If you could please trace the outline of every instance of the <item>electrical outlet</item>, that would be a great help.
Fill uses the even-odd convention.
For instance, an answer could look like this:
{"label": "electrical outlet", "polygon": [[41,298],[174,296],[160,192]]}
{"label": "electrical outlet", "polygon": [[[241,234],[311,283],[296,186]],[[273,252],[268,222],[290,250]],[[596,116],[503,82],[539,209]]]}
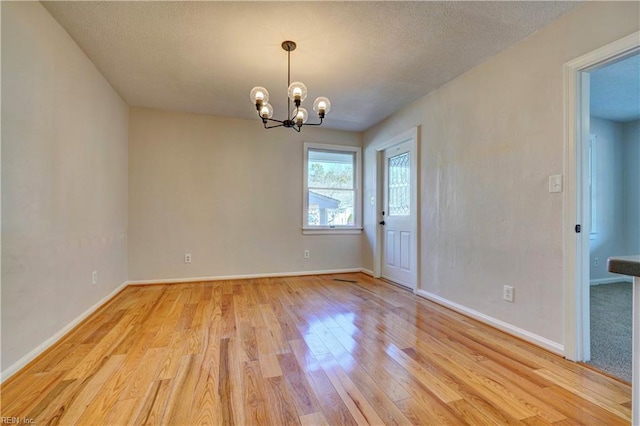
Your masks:
{"label": "electrical outlet", "polygon": [[93,271],[92,276],[92,284],[95,285],[98,283],[98,271]]}
{"label": "electrical outlet", "polygon": [[599,258],[597,257],[595,257],[594,262],[594,266],[597,267],[599,266]]}
{"label": "electrical outlet", "polygon": [[188,264],[192,262],[192,258],[190,253],[188,253],[184,255],[184,263]]}
{"label": "electrical outlet", "polygon": [[305,259],[309,259],[310,257],[310,252],[309,250],[305,250],[304,253],[304,257]]}
{"label": "electrical outlet", "polygon": [[509,302],[513,302],[514,298],[514,287],[505,285],[503,288],[503,298],[504,300]]}

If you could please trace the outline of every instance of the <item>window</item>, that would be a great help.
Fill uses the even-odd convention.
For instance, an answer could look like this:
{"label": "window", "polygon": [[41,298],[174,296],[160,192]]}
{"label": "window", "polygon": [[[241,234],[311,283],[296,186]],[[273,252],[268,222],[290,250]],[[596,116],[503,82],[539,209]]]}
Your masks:
{"label": "window", "polygon": [[308,234],[317,233],[330,233],[361,232],[361,191],[360,187],[361,149],[357,147],[306,143],[304,147],[304,196],[303,219],[303,232]]}

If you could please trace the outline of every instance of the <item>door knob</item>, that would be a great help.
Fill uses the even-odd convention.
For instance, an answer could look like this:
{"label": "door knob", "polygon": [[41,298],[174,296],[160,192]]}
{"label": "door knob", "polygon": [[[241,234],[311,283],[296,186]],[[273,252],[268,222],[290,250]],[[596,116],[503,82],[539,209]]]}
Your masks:
{"label": "door knob", "polygon": [[385,221],[383,220],[378,223],[381,225],[385,225]]}

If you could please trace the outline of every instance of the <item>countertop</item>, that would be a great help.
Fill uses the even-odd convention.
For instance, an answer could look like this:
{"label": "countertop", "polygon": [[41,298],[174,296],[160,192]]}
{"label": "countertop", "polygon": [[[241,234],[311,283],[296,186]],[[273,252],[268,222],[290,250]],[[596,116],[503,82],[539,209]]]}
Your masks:
{"label": "countertop", "polygon": [[640,255],[633,256],[629,256],[611,257],[608,260],[608,271],[611,272],[620,274],[633,276],[640,277]]}

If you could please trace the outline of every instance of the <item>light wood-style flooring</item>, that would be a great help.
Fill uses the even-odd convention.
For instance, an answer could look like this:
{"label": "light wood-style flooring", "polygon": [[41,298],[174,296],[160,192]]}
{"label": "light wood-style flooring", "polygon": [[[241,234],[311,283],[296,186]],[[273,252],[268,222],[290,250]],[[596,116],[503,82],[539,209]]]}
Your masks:
{"label": "light wood-style flooring", "polygon": [[336,275],[208,282],[129,287],[25,369],[7,381],[1,388],[2,416],[32,419],[37,425],[60,424],[104,425],[153,424],[190,425],[208,424],[263,425],[419,424],[424,425],[558,424],[613,425],[630,423],[630,387],[423,299],[397,287],[363,274]]}

